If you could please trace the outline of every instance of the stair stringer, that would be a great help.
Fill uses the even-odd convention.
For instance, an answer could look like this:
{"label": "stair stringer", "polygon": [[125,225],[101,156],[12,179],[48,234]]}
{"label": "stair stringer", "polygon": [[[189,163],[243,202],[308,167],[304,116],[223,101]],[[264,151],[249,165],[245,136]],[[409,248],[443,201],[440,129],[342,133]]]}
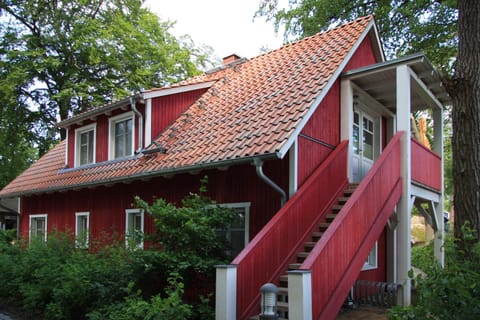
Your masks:
{"label": "stair stringer", "polygon": [[318,319],[334,319],[342,306],[348,293],[353,286],[362,268],[371,249],[383,231],[396,205],[400,200],[402,193],[402,181],[399,179],[394,189],[386,201],[375,222],[371,227],[367,236],[361,244],[355,256],[353,257],[349,266],[342,277],[342,280],[331,295],[327,303],[318,317]]}
{"label": "stair stringer", "polygon": [[[260,298],[259,288],[267,282],[278,283],[278,276],[288,268],[288,264],[295,260],[295,254],[318,224],[319,220],[323,218],[332,204],[348,183],[346,175],[347,151],[348,141],[343,141],[315,171],[300,188],[294,196],[286,203],[232,262],[237,268],[236,296],[237,300],[237,319],[242,320],[258,313]],[[326,190],[324,188],[326,180],[332,187]],[[279,246],[279,242],[285,245]]]}
{"label": "stair stringer", "polygon": [[[341,210],[333,222],[322,236],[299,269],[311,272],[312,304],[312,318],[325,320],[334,319],[359,273],[374,242],[379,236],[402,195],[402,182],[400,174],[400,140],[404,133],[399,132],[394,137],[352,196]],[[294,303],[291,299],[289,303]]]}

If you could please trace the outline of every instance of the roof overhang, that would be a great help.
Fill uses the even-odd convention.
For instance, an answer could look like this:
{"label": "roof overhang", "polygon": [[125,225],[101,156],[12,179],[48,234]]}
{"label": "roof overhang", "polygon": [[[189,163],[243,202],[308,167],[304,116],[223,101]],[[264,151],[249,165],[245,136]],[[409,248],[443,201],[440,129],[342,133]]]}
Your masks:
{"label": "roof overhang", "polygon": [[10,198],[0,199],[0,215],[18,215],[19,208],[18,207],[18,199],[17,197],[14,197]]}
{"label": "roof overhang", "polygon": [[55,126],[65,128],[75,124],[81,124],[85,121],[94,119],[98,116],[104,114],[108,115],[115,110],[124,108],[131,104],[132,100],[141,101],[148,99],[191,91],[208,88],[212,86],[216,81],[206,81],[206,82],[184,85],[180,85],[155,89],[150,90],[139,93],[122,99],[100,107],[95,108],[74,116],[58,123]]}
{"label": "roof overhang", "polygon": [[[248,164],[254,165],[259,160],[264,161],[280,159],[279,153],[266,153],[245,157],[232,159],[228,159],[217,161],[204,163],[200,163],[189,166],[163,169],[152,171],[136,173],[127,176],[123,176],[101,180],[65,186],[59,185],[42,189],[32,189],[27,191],[17,192],[13,192],[0,196],[0,200],[19,197],[60,192],[73,191],[87,188],[108,187],[118,183],[129,183],[140,180],[147,181],[154,178],[170,178],[178,174],[197,174],[205,170],[218,170],[223,171],[228,170],[229,167]],[[109,165],[110,162],[104,162],[98,166]],[[72,169],[70,170],[82,170],[82,168]]]}
{"label": "roof overhang", "polygon": [[451,100],[447,92],[443,86],[440,76],[426,56],[422,53],[418,53],[393,60],[363,67],[345,72],[341,78],[345,80],[351,80],[358,87],[393,112],[396,110],[396,73],[397,67],[404,65],[408,66],[411,76],[412,82],[411,91],[411,108],[412,112],[423,110],[436,106],[442,108],[443,106],[451,104]]}

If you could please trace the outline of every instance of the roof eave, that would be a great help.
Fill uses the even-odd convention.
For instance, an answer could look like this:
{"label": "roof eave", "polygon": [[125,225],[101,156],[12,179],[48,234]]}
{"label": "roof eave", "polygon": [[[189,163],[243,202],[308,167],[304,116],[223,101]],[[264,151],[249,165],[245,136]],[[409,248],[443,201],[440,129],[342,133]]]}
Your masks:
{"label": "roof eave", "polygon": [[193,165],[184,167],[172,168],[161,170],[145,172],[141,173],[98,181],[65,186],[59,186],[43,189],[29,190],[25,192],[14,192],[0,195],[0,199],[5,198],[9,198],[59,192],[73,191],[81,189],[112,185],[118,183],[129,183],[138,180],[172,176],[172,175],[196,172],[212,169],[218,169],[227,168],[233,165],[252,164],[254,163],[255,159],[265,161],[279,159],[279,155],[276,151],[275,153],[269,153],[233,159],[222,160],[213,162],[203,163]]}

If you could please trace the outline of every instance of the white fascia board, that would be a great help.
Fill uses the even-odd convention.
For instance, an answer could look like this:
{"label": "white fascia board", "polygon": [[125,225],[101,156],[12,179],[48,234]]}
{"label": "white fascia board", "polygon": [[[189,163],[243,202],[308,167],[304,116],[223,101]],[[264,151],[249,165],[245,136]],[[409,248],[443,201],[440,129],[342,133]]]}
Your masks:
{"label": "white fascia board", "polygon": [[171,95],[186,92],[207,88],[211,87],[216,81],[207,81],[209,82],[205,82],[194,84],[181,86],[168,88],[164,88],[157,90],[151,90],[143,93],[142,95],[144,99],[149,99],[158,97]]}
{"label": "white fascia board", "polygon": [[408,67],[408,70],[413,80],[418,84],[425,94],[426,95],[430,98],[435,105],[441,110],[443,109],[443,105],[435,96],[430,90],[427,85],[426,85],[410,67]]}
{"label": "white fascia board", "polygon": [[364,40],[368,35],[375,24],[372,19],[369,24],[365,29],[346,57],[342,62],[337,69],[330,78],[326,86],[325,86],[320,94],[313,103],[311,107],[296,129],[283,146],[277,153],[277,157],[283,159],[286,154],[312,116],[330,90],[338,79],[350,60],[356,52],[359,47]]}

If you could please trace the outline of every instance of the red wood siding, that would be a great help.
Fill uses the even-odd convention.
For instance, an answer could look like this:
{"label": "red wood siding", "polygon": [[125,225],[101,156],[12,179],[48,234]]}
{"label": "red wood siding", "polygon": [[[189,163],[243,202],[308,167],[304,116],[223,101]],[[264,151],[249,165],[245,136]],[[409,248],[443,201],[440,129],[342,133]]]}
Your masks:
{"label": "red wood siding", "polygon": [[74,127],[70,127],[68,133],[68,138],[67,136],[68,141],[67,148],[68,146],[67,155],[67,165],[69,168],[73,168],[74,167],[75,139],[75,129]]}
{"label": "red wood siding", "polygon": [[395,206],[401,195],[400,158],[400,139],[403,133],[398,133],[392,140],[349,200],[342,209],[301,266],[300,270],[312,270],[312,301],[316,302],[313,306],[313,319],[334,319],[359,273],[372,247],[381,234]]}
{"label": "red wood siding", "polygon": [[[95,161],[96,163],[108,161],[109,151],[109,119],[127,112],[131,111],[130,105],[125,111],[120,109],[114,111],[108,116],[104,114],[97,116],[95,120],[86,121],[80,125],[72,125],[69,130],[68,145],[68,168],[74,168],[75,162],[75,139],[76,137],[75,130],[84,126],[96,123],[95,150],[96,154]],[[137,115],[134,115],[135,121],[134,144],[134,150],[138,149],[139,120]],[[137,108],[144,118],[145,122],[145,106],[142,104],[137,104]]]}
{"label": "red wood siding", "polygon": [[[340,80],[337,80],[325,97],[315,112],[304,127],[298,140],[298,185],[301,186],[309,176],[326,158],[333,150],[314,140],[326,143],[335,147],[340,143]],[[366,37],[351,58],[344,70],[346,71],[367,65],[377,63],[370,38]],[[315,138],[309,140],[307,137]]]}
{"label": "red wood siding", "polygon": [[152,132],[151,137],[152,141],[157,136],[168,126],[208,89],[200,89],[197,90],[171,95],[159,97],[152,99],[152,118],[151,122]]}
{"label": "red wood siding", "polygon": [[[90,225],[91,239],[102,237],[105,233],[110,235],[114,231],[123,236],[125,228],[125,210],[131,208],[136,195],[148,201],[161,197],[178,204],[182,198],[190,192],[197,192],[200,184],[200,179],[205,175],[209,176],[208,194],[219,203],[246,202],[251,202],[249,227],[251,238],[255,235],[280,207],[280,196],[256,176],[255,166],[245,165],[231,168],[227,171],[212,170],[196,175],[189,174],[177,175],[169,179],[161,178],[152,179],[147,182],[143,181],[133,182],[129,184],[117,184],[110,187],[101,187],[61,193],[47,194],[22,198],[21,233],[23,237],[28,238],[29,222],[29,214],[48,214],[48,230],[73,231],[75,227],[75,212],[90,211]],[[268,161],[264,163],[264,173],[286,190],[288,183],[288,159]],[[145,232],[152,232],[153,228],[151,221],[146,216],[145,227]]]}
{"label": "red wood siding", "polygon": [[369,270],[363,271],[360,274],[357,279],[360,280],[376,281],[381,282],[386,282],[386,231],[383,231],[381,235],[378,240],[377,247],[377,264],[378,262],[377,268]]}
{"label": "red wood siding", "polygon": [[357,50],[348,63],[344,70],[344,71],[348,71],[354,69],[368,65],[374,64],[381,61],[376,60],[372,45],[372,40],[367,36],[360,45]]}
{"label": "red wood siding", "polygon": [[293,260],[295,254],[307,238],[311,236],[311,232],[328,211],[339,194],[347,184],[346,170],[347,150],[347,142],[343,142],[304,184],[279,212],[265,226],[250,243],[234,260],[232,264],[237,265],[237,319],[245,319],[257,312],[258,314],[259,289],[265,282],[277,282],[279,274],[287,269],[287,264]]}
{"label": "red wood siding", "polygon": [[330,145],[334,148],[339,144],[340,134],[340,95],[339,82],[337,80],[307,123],[301,133],[298,139],[298,185],[301,186],[312,173],[328,156],[334,150],[325,145]]}
{"label": "red wood siding", "polygon": [[411,170],[412,180],[430,188],[431,188],[441,192],[442,186],[441,157],[436,154],[414,139],[411,139]]}

